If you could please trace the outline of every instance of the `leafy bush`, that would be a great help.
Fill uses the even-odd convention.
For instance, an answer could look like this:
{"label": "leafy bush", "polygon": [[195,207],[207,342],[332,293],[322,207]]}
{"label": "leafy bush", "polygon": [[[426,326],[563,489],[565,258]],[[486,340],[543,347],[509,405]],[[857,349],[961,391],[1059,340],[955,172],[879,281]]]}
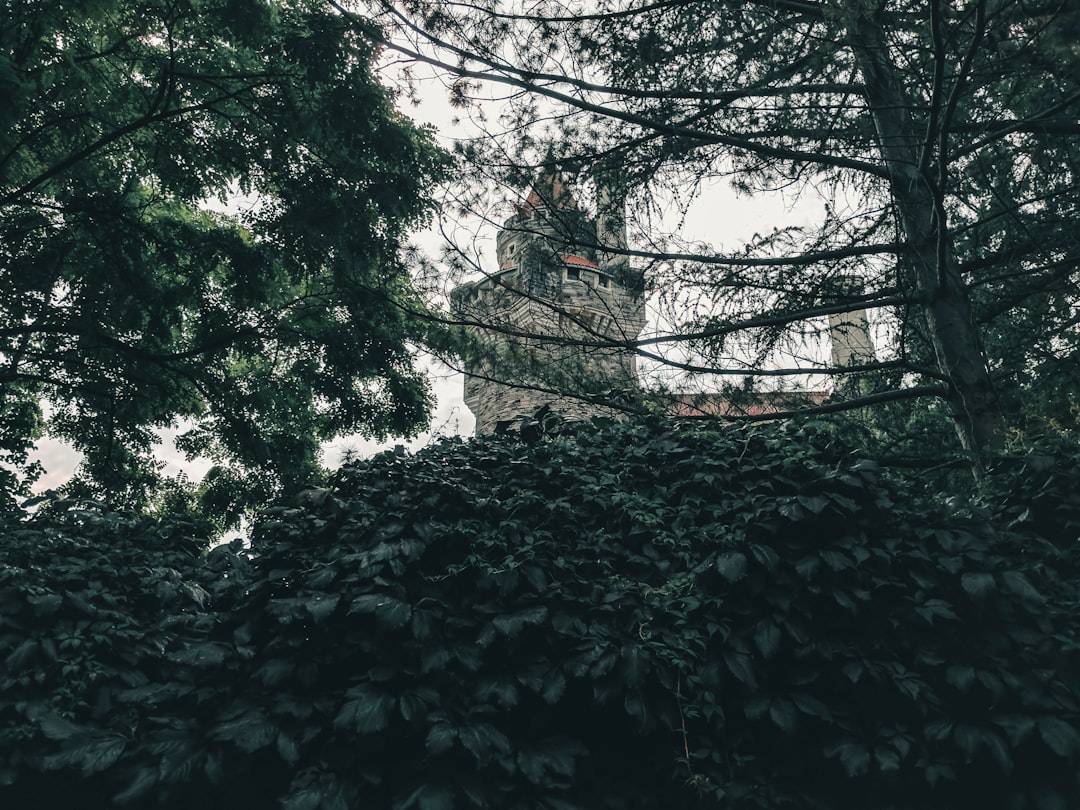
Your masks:
{"label": "leafy bush", "polygon": [[[109,796],[138,807],[420,808],[786,808],[1071,808],[1080,796],[1075,764],[1080,751],[1075,569],[1052,546],[1023,545],[987,518],[912,499],[882,478],[876,466],[814,431],[783,428],[720,429],[657,421],[557,429],[531,424],[519,435],[440,443],[412,457],[391,453],[341,469],[330,489],[305,491],[294,504],[268,509],[249,549],[222,546],[200,559],[141,540],[134,526],[118,521],[109,535],[58,537],[56,527],[16,528],[2,542],[0,655],[9,661],[0,686],[0,799],[6,807],[108,804]],[[75,656],[57,640],[76,631],[92,639],[77,689],[65,673]]]}

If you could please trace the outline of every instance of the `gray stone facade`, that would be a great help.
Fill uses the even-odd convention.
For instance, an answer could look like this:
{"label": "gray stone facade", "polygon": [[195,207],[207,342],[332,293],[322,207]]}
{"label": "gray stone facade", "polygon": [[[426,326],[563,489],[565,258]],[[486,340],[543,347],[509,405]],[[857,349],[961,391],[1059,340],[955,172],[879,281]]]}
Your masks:
{"label": "gray stone facade", "polygon": [[[634,342],[645,326],[642,274],[627,261],[623,202],[602,186],[598,189],[599,212],[595,219],[586,216],[556,174],[538,184],[496,235],[497,270],[480,280],[457,287],[450,296],[454,315],[468,325],[473,344],[464,351],[465,402],[476,418],[476,434],[492,433],[498,424],[529,417],[545,405],[567,419],[619,414],[615,402],[633,399],[638,387]],[[829,315],[833,367],[844,368],[873,362],[875,354],[866,311],[856,304],[851,311]],[[708,397],[694,405],[695,412],[718,416],[768,414],[819,405],[831,396],[827,391],[761,393],[741,410],[726,398]],[[857,297],[863,291],[861,278],[837,280],[834,294]],[[671,406],[674,413],[689,413],[687,402],[680,399]]]}
{"label": "gray stone facade", "polygon": [[619,212],[604,214],[600,228],[578,208],[574,199],[556,177],[536,188],[497,234],[497,271],[480,280],[457,287],[450,298],[455,316],[472,325],[474,345],[465,358],[465,403],[476,417],[476,434],[492,432],[498,423],[528,417],[545,405],[566,418],[579,419],[614,412],[603,404],[631,394],[637,387],[635,354],[631,345],[644,327],[643,285],[640,273],[632,269],[623,254],[625,239],[619,231]]}

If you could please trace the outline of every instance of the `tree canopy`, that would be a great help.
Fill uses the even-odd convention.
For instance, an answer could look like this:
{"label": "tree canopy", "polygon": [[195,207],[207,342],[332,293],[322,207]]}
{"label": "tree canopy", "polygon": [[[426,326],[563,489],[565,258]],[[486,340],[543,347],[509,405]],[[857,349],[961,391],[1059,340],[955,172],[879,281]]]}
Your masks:
{"label": "tree canopy", "polygon": [[[392,33],[389,47],[454,76],[453,100],[464,108],[499,89],[506,106],[459,149],[474,175],[486,183],[472,210],[483,216],[491,204],[490,186],[520,190],[538,169],[559,171],[585,189],[600,184],[628,198],[631,233],[626,255],[645,271],[658,331],[633,343],[640,356],[698,376],[701,386],[798,379],[808,371],[861,379],[858,385],[836,386],[851,408],[919,397],[924,400],[888,425],[909,438],[930,427],[936,438],[906,445],[912,451],[953,446],[940,426],[954,424],[963,449],[976,457],[1004,445],[1007,433],[1071,423],[1079,387],[1076,372],[1077,162],[1080,56],[1066,32],[1075,30],[1076,7],[1061,0],[1036,4],[1005,0],[958,2],[757,0],[509,3],[490,1],[451,5],[419,2],[372,4]],[[814,223],[763,228],[741,245],[694,242],[664,227],[664,213],[719,185],[750,195],[783,190],[790,198],[819,199],[820,215]],[[876,361],[831,369],[812,348],[828,316],[866,307],[883,338]]]}
{"label": "tree canopy", "polygon": [[43,429],[72,443],[85,457],[74,492],[135,504],[153,491],[159,474],[151,453],[158,428],[184,423],[181,447],[219,462],[206,484],[219,513],[234,513],[245,485],[263,499],[282,485],[297,487],[314,474],[319,440],[346,432],[407,434],[424,424],[429,403],[428,387],[408,348],[418,329],[402,312],[420,308],[398,254],[403,235],[429,212],[426,192],[445,164],[429,133],[406,121],[372,71],[379,35],[372,25],[349,21],[319,0],[105,0],[76,4],[5,0],[0,9],[0,307],[0,448],[7,491],[19,489],[9,467],[25,463],[27,446]]}
{"label": "tree canopy", "polygon": [[[656,420],[577,426],[529,422],[520,433],[436,444],[413,456],[392,452],[342,468],[331,484],[266,511],[248,548],[221,545],[203,557],[191,525],[84,509],[5,526],[0,549],[0,800],[10,807],[229,807],[553,810],[666,807],[820,808],[824,810],[1067,810],[1080,800],[1076,536],[1080,523],[1075,466],[1055,473],[1067,498],[1042,504],[1054,518],[1034,523],[1012,509],[917,497],[830,433],[812,425],[727,428]],[[1024,472],[1011,488],[1017,498],[1046,485]]]}

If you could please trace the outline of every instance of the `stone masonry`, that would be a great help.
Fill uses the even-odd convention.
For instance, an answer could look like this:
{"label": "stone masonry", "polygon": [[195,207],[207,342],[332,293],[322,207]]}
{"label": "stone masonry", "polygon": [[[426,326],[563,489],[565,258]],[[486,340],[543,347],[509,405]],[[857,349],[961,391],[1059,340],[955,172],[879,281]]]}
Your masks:
{"label": "stone masonry", "polygon": [[637,387],[635,354],[631,345],[644,327],[642,276],[624,259],[625,239],[620,200],[616,205],[601,193],[601,213],[595,221],[580,210],[573,196],[556,175],[541,180],[496,235],[498,271],[454,290],[450,299],[456,316],[473,325],[475,344],[466,359],[465,402],[477,419],[476,434],[492,432],[498,424],[529,416],[545,405],[566,418],[582,419],[614,411],[603,404],[632,394]]}

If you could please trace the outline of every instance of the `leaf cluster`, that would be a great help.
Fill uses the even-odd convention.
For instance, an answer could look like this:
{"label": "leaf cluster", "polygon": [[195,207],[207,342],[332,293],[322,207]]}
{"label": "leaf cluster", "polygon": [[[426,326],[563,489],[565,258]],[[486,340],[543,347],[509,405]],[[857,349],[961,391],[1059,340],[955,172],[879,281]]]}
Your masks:
{"label": "leaf cluster", "polygon": [[403,312],[420,308],[398,251],[405,233],[430,211],[423,192],[444,171],[443,157],[427,132],[403,118],[371,70],[377,32],[355,29],[319,0],[173,3],[165,0],[102,0],[72,9],[39,2],[6,4],[0,31],[0,95],[6,123],[0,135],[0,373],[0,442],[31,442],[22,410],[46,400],[49,432],[72,443],[85,457],[76,493],[141,506],[162,477],[152,455],[159,428],[186,424],[181,450],[214,459],[227,477],[255,475],[271,490],[305,485],[315,472],[319,440],[346,433],[405,434],[421,426],[430,400],[427,384],[412,362],[408,343],[420,330]]}
{"label": "leaf cluster", "polygon": [[1006,528],[996,517],[910,495],[829,433],[791,426],[725,428],[656,420],[565,427],[544,418],[522,433],[441,442],[414,455],[388,453],[344,467],[330,485],[266,511],[248,549],[222,545],[201,558],[139,536],[167,530],[84,515],[81,523],[11,526],[2,541],[0,654],[8,661],[0,688],[0,799],[7,803],[78,800],[82,807],[107,806],[110,797],[132,806],[280,806],[292,810],[369,806],[420,810],[700,807],[871,809],[1068,808],[1080,797],[1075,764],[1080,753],[1075,566],[1070,556]]}

